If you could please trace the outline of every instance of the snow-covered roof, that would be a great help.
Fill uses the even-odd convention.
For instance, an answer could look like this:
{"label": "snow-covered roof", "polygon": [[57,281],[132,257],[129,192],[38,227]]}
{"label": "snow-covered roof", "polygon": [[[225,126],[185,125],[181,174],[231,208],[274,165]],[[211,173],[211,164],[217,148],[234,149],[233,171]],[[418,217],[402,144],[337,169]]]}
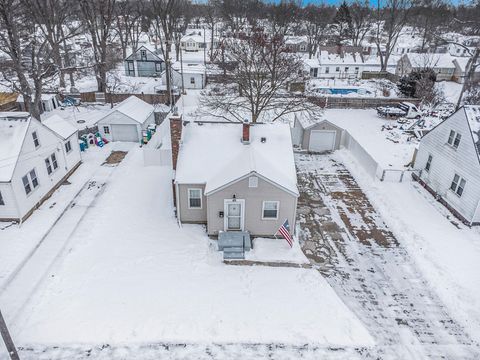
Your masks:
{"label": "snow-covered roof", "polygon": [[[198,63],[185,63],[184,61],[183,66],[183,73],[186,74],[192,73],[205,74],[206,70],[206,68],[204,64]],[[181,72],[181,66],[180,62],[175,62],[172,66],[173,69],[179,72]]]}
{"label": "snow-covered roof", "polygon": [[[461,71],[464,72],[466,68],[469,58],[467,57],[456,57],[453,61],[457,63]],[[480,67],[476,67],[475,72],[480,72]]]}
{"label": "snow-covered roof", "polygon": [[307,37],[305,36],[286,36],[285,40],[285,44],[289,45],[290,44],[295,44],[306,43],[307,41]]}
{"label": "snow-covered roof", "polygon": [[7,182],[11,180],[28,128],[31,121],[30,115],[25,112],[2,112],[0,115],[0,182]]}
{"label": "snow-covered roof", "polygon": [[477,153],[480,157],[480,105],[465,105],[464,108],[467,120],[468,120],[474,141],[476,145]]}
{"label": "snow-covered roof", "polygon": [[[51,100],[51,99],[56,97],[58,95],[54,94],[42,94],[41,97],[42,101],[46,101]],[[17,102],[24,102],[24,100],[23,95],[18,95],[17,100]],[[32,93],[32,101],[35,97]]]}
{"label": "snow-covered roof", "polygon": [[[191,123],[185,127],[176,170],[176,182],[186,184],[206,184],[205,193],[208,194],[242,177],[254,172],[292,193],[298,195],[296,175],[291,138],[290,125],[280,123],[252,125],[250,129],[250,144],[245,145],[241,142],[242,130],[242,124],[236,123],[206,123],[202,125]],[[266,138],[265,142],[261,142],[262,137]]]}
{"label": "snow-covered roof", "polygon": [[66,120],[55,113],[47,118],[42,121],[43,124],[62,138],[67,139],[78,130]]}
{"label": "snow-covered roof", "polygon": [[437,68],[453,68],[455,67],[453,63],[454,58],[450,54],[442,53],[409,53],[404,55],[409,58],[410,64],[414,67],[422,67],[422,68],[426,67]]}
{"label": "snow-covered roof", "polygon": [[145,50],[147,51],[146,56],[146,60],[151,61],[163,61],[163,59],[157,53],[157,52],[154,47],[153,47],[148,44],[144,44],[137,48],[135,52],[130,52],[130,54],[124,59],[127,60],[141,60],[141,56],[140,52],[141,50]]}
{"label": "snow-covered roof", "polygon": [[145,122],[154,111],[154,106],[145,102],[137,97],[133,95],[131,96],[115,106],[112,110],[100,119],[99,121],[107,117],[112,113],[117,111],[127,116],[141,124],[145,123]]}

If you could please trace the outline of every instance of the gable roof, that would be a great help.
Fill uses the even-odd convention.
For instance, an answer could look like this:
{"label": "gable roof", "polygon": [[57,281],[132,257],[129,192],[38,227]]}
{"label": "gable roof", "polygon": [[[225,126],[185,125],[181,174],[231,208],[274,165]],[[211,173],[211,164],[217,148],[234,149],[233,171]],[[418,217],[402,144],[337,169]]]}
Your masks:
{"label": "gable roof", "polygon": [[50,116],[42,121],[44,125],[57,134],[57,135],[65,140],[77,132],[77,129],[66,120],[56,114]]}
{"label": "gable roof", "polygon": [[24,112],[7,112],[3,113],[0,113],[0,182],[7,182],[11,180],[17,162],[19,157],[28,128],[31,122],[31,118],[29,114]]}
{"label": "gable roof", "polygon": [[477,153],[480,160],[480,105],[465,105],[464,108],[465,113],[470,129],[473,139]]}
{"label": "gable roof", "polygon": [[456,68],[453,62],[454,58],[450,54],[442,53],[408,53],[404,55],[408,58],[408,59],[412,67],[419,67],[423,68],[427,67],[434,68]]}
{"label": "gable roof", "polygon": [[134,52],[125,58],[125,61],[141,60],[141,57],[140,50],[146,50],[146,56],[147,54],[146,60],[149,61],[159,61],[163,62],[163,59],[158,56],[155,52],[148,48],[144,45],[142,45]]}
{"label": "gable roof", "polygon": [[[277,186],[298,197],[295,165],[289,125],[280,123],[252,125],[250,129],[250,144],[246,145],[241,143],[242,124],[236,123],[205,123],[201,125],[194,123],[190,123],[185,128],[177,164],[175,182],[181,184],[206,184],[205,191],[206,196],[250,174],[255,173]],[[266,138],[265,143],[260,142],[262,137]]]}
{"label": "gable roof", "polygon": [[133,120],[143,125],[150,116],[154,110],[154,106],[145,102],[137,97],[132,95],[114,107],[105,115],[96,122],[98,122],[108,117],[115,112],[119,112],[127,116]]}

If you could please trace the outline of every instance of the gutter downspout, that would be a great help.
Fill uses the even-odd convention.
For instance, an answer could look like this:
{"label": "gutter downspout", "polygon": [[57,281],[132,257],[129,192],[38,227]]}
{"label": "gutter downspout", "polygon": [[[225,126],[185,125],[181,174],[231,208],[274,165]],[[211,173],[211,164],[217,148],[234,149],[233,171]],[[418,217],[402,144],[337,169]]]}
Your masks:
{"label": "gutter downspout", "polygon": [[181,218],[180,206],[179,199],[179,188],[178,183],[175,183],[175,190],[176,208],[177,222],[180,228],[182,227]]}

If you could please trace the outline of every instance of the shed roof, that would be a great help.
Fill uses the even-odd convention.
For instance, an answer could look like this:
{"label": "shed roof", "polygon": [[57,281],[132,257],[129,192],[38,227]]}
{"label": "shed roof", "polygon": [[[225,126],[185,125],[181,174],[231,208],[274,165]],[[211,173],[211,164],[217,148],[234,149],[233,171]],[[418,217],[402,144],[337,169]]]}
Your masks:
{"label": "shed roof", "polygon": [[150,116],[154,110],[154,106],[145,102],[137,97],[133,95],[131,96],[115,106],[114,108],[99,120],[100,121],[106,118],[110,115],[115,112],[119,112],[127,116],[133,120],[143,125]]}
{"label": "shed roof", "polygon": [[[280,123],[270,124],[256,124],[250,127],[250,145],[244,145],[241,141],[242,125],[237,123],[206,123],[202,125],[191,123],[185,127],[177,165],[175,182],[183,184],[206,184],[205,193],[208,194],[214,192],[224,186],[234,182],[251,173],[255,173],[291,193],[297,196],[298,192],[292,145],[289,125]],[[261,142],[262,137],[266,138],[265,142]]]}

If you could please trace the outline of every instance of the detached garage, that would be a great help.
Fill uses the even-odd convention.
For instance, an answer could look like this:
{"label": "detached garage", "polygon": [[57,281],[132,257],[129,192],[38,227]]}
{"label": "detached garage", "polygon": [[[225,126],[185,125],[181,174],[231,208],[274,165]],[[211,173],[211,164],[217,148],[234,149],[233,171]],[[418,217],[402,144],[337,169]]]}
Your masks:
{"label": "detached garage", "polygon": [[326,120],[314,121],[302,114],[300,115],[295,115],[294,126],[292,129],[292,138],[293,144],[306,150],[319,153],[337,150],[340,146],[343,129]]}
{"label": "detached garage", "polygon": [[154,107],[135,96],[131,96],[117,105],[107,114],[97,122],[100,134],[105,138],[110,141],[139,142],[142,140],[142,131],[146,130],[147,126],[155,122],[154,113]]}

